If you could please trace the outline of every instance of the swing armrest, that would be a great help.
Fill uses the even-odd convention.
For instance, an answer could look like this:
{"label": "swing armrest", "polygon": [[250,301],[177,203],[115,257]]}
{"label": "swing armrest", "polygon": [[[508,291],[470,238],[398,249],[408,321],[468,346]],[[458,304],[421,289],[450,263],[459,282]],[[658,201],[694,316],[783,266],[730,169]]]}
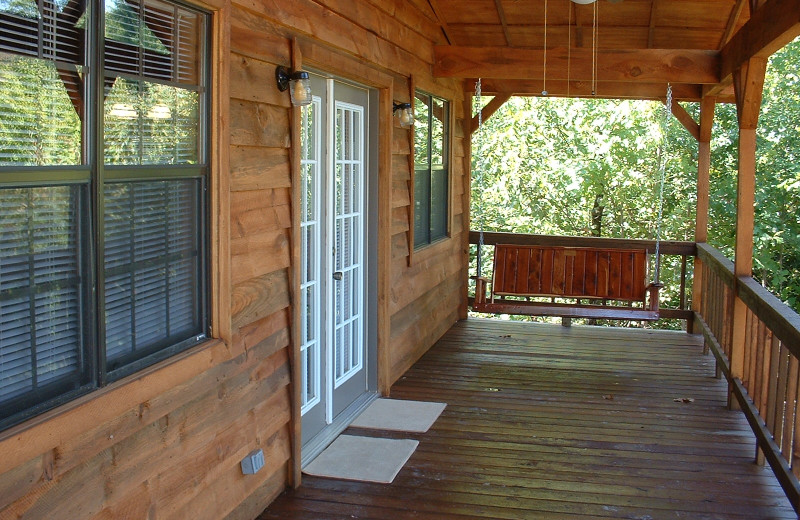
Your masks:
{"label": "swing armrest", "polygon": [[647,304],[647,308],[652,311],[658,311],[659,307],[659,295],[660,289],[665,286],[660,283],[654,282],[647,285],[646,290],[649,294],[649,296]]}
{"label": "swing armrest", "polygon": [[486,291],[489,281],[487,278],[479,276],[472,276],[471,278],[475,280],[475,294],[474,303],[479,304],[486,303]]}

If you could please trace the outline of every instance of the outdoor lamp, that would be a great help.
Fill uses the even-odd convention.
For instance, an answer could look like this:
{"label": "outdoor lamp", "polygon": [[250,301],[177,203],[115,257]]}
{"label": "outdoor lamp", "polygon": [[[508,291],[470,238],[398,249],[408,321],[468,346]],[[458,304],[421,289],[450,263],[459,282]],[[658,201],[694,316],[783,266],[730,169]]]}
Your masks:
{"label": "outdoor lamp", "polygon": [[283,66],[278,66],[276,70],[276,78],[278,87],[281,92],[289,90],[291,101],[294,106],[302,106],[309,105],[312,101],[312,95],[308,72],[302,71],[296,71],[290,72],[289,69]]}
{"label": "outdoor lamp", "polygon": [[400,126],[404,128],[408,128],[412,127],[414,123],[414,118],[411,103],[393,103],[393,112],[395,113],[399,112],[398,117],[400,122]]}

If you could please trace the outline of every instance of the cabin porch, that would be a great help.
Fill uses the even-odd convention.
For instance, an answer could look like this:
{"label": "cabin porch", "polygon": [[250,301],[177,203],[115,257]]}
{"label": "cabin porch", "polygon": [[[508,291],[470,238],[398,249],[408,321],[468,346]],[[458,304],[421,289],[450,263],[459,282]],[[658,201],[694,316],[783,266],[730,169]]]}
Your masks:
{"label": "cabin porch", "polygon": [[590,327],[471,319],[459,322],[390,389],[392,398],[447,402],[447,408],[427,434],[391,434],[350,428],[347,433],[371,436],[383,435],[420,440],[417,450],[391,485],[352,482],[304,476],[301,487],[285,492],[259,518],[301,519],[400,518],[435,519],[603,518],[786,519],[797,517],[771,470],[754,463],[755,438],[742,412],[727,409],[727,384],[716,376],[714,356],[704,354],[703,337],[676,331]]}

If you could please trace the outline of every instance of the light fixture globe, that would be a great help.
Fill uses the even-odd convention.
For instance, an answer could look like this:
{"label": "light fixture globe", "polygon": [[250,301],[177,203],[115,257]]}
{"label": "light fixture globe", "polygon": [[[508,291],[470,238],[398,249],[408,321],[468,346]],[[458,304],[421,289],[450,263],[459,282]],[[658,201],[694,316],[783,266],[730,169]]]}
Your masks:
{"label": "light fixture globe", "polygon": [[414,122],[414,118],[411,103],[394,103],[393,107],[393,111],[398,114],[399,121],[402,128],[409,128],[413,126]]}
{"label": "light fixture globe", "polygon": [[595,1],[597,0],[573,0],[571,1],[577,4],[586,5],[596,2]]}
{"label": "light fixture globe", "polygon": [[281,92],[289,90],[291,101],[294,106],[305,106],[311,104],[313,100],[308,71],[296,71],[290,72],[288,68],[279,65],[276,69],[276,80],[278,88]]}

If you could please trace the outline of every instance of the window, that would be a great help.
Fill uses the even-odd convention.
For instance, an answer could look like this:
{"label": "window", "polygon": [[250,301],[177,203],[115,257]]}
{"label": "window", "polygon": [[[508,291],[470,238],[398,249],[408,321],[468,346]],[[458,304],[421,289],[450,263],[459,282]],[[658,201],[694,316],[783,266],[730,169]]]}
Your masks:
{"label": "window", "polygon": [[[4,427],[161,360],[204,339],[207,329],[206,278],[206,178],[208,174],[207,125],[209,100],[207,50],[209,15],[183,5],[156,0],[106,0],[102,14],[95,4],[68,0],[0,0],[0,275],[0,427]],[[93,41],[102,41],[102,60]],[[93,27],[104,27],[104,35],[94,34]]]}
{"label": "window", "polygon": [[448,198],[449,188],[448,183],[449,103],[442,99],[417,91],[415,98],[415,126],[414,219],[414,247],[418,248],[434,242],[447,236],[448,228]]}

